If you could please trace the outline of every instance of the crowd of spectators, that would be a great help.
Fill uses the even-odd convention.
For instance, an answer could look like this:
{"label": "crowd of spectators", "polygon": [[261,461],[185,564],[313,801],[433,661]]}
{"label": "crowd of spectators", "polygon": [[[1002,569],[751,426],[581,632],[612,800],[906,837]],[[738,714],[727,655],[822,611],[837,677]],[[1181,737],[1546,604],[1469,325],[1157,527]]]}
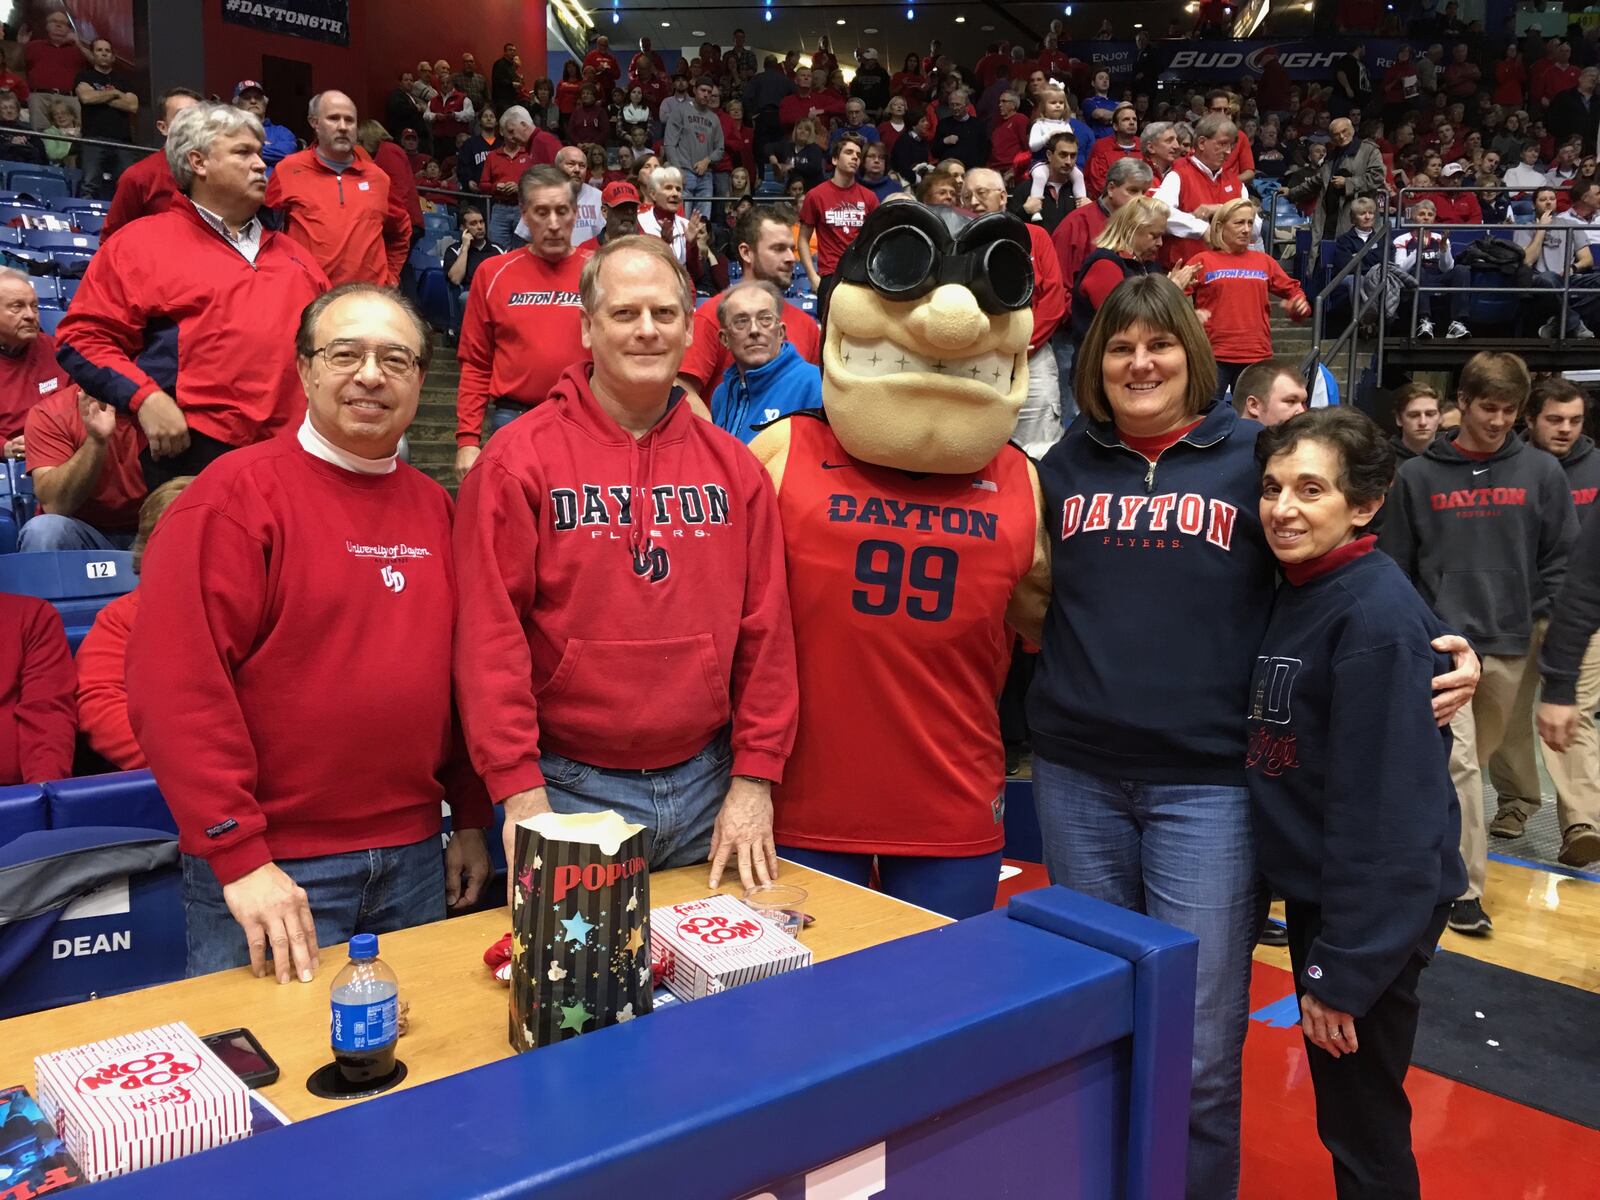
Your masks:
{"label": "crowd of spectators", "polygon": [[[1343,264],[1389,257],[1396,295],[1462,281],[1444,225],[1506,223],[1540,304],[1571,283],[1542,332],[1583,338],[1599,327],[1596,42],[1583,36],[1513,45],[1487,74],[1462,28],[1439,22],[1441,41],[1374,78],[1358,44],[1321,81],[1292,81],[1274,55],[1230,88],[1157,87],[1147,38],[1124,78],[1064,53],[1060,21],[1035,47],[993,43],[968,67],[939,47],[886,66],[873,49],[756,56],[742,34],[668,66],[647,40],[624,58],[602,36],[555,79],[527,76],[511,43],[483,74],[471,53],[407,69],[376,116],[336,89],[312,97],[305,120],[273,124],[261,83],[242,79],[224,103],[180,87],[151,99],[163,148],[140,161],[72,144],[90,191],[113,197],[99,248],[54,336],[44,332],[28,275],[0,269],[0,440],[31,472],[41,512],[22,529],[22,549],[134,549],[141,588],[102,613],[73,670],[47,607],[0,596],[0,630],[13,630],[29,733],[0,782],[68,774],[75,726],[106,765],[153,768],[180,824],[194,972],[241,963],[307,978],[319,944],[431,919],[475,899],[486,877],[487,797],[514,811],[646,802],[624,787],[600,797],[587,781],[664,774],[688,798],[681,829],[654,829],[656,866],[718,859],[752,883],[773,855],[771,789],[794,735],[794,657],[774,494],[744,443],[781,417],[822,406],[822,334],[814,312],[879,206],[920,200],[946,228],[1009,210],[1026,227],[1032,265],[1028,391],[1013,435],[1058,493],[1092,472],[1136,500],[1161,465],[1236,513],[1255,504],[1261,475],[1245,441],[1313,403],[1297,363],[1274,355],[1271,302],[1303,321],[1311,305],[1275,255],[1277,214],[1292,209]],[[1518,834],[1538,802],[1531,684],[1547,627],[1557,647],[1538,718],[1560,791],[1564,862],[1600,860],[1600,742],[1567,711],[1600,695],[1600,649],[1585,659],[1593,578],[1557,603],[1579,518],[1600,491],[1582,394],[1498,354],[1468,366],[1457,405],[1420,384],[1398,397],[1394,454],[1408,461],[1380,536],[1425,600],[1485,656],[1487,688],[1453,722],[1467,884],[1439,884],[1452,929],[1485,935],[1485,839]],[[1200,590],[1247,616],[1176,668],[1173,710],[1151,717],[1123,671],[1093,660],[1106,630],[1149,628],[1126,597],[1178,595],[1195,560],[1122,554],[1111,576],[1092,537],[1057,552],[1056,632],[1082,621],[1075,652],[1055,650],[1031,715],[1048,732],[1093,678],[1109,688],[1083,719],[1104,754],[1159,721],[1172,742],[1169,782],[1134,781],[1151,796],[1194,776],[1232,814],[1212,834],[1249,848],[1236,744],[1209,724],[1244,687],[1278,577],[1258,526]],[[1203,938],[1202,983],[1218,1002],[1197,1033],[1197,1119],[1212,1141],[1192,1194],[1225,1195],[1237,1171],[1238,1047],[1246,998],[1217,965],[1258,933],[1251,857],[1241,852],[1162,915],[1191,928],[1208,892],[1229,893]],[[0,90],[0,153],[53,155],[49,130],[107,136],[139,108],[103,42],[85,48],[52,23],[27,46],[28,77]],[[459,302],[456,455],[462,510],[399,459],[436,340],[403,293],[434,211],[455,215],[429,254]],[[1052,870],[1087,890],[1125,895],[1063,821],[1095,769],[1044,764],[1039,795]],[[607,540],[575,535],[571,500],[594,525],[613,503],[634,581],[663,582],[669,568],[644,528],[729,523],[737,533],[678,556],[678,589],[616,589]],[[1471,495],[1475,462],[1526,477],[1527,511],[1451,526],[1427,497]],[[1464,297],[1437,291],[1421,303],[1417,336],[1468,337]],[[1500,582],[1484,611],[1442,593],[1458,563]],[[361,821],[331,821],[352,771],[379,796]],[[1478,768],[1503,753],[1502,811],[1484,828]],[[621,716],[607,689],[643,671],[659,695]],[[363,909],[363,874],[416,885],[381,912]],[[1157,427],[1137,399],[1152,388],[1180,420]],[[656,657],[634,657],[617,630],[649,631]],[[698,483],[643,491],[660,465]],[[455,833],[439,855],[439,800],[450,802]],[[1205,3],[1195,31],[1214,32],[1223,15]],[[1068,584],[1098,580],[1091,604]]]}

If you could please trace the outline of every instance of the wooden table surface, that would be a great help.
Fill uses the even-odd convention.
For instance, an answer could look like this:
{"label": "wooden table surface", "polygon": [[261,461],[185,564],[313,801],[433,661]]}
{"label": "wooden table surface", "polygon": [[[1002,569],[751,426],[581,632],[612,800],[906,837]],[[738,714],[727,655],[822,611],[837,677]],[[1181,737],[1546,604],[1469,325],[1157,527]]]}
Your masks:
{"label": "wooden table surface", "polygon": [[[32,1059],[37,1055],[182,1019],[200,1036],[241,1026],[249,1028],[282,1069],[279,1081],[261,1092],[295,1121],[344,1107],[352,1102],[321,1100],[304,1089],[309,1074],[331,1059],[328,1037],[330,981],[348,957],[343,947],[323,948],[315,981],[280,985],[273,979],[257,979],[242,968],[0,1021],[0,1085],[36,1085]],[[508,913],[497,909],[381,936],[380,955],[399,975],[402,999],[409,1004],[409,1029],[397,1048],[408,1069],[405,1088],[510,1056],[507,1034],[508,988],[493,978],[481,955],[510,929]],[[781,880],[808,889],[807,912],[816,919],[801,937],[818,962],[949,923],[945,918],[822,874],[784,862]],[[651,874],[651,906],[679,903],[709,895],[704,864]],[[737,871],[731,884],[725,880],[720,892],[740,895]]]}

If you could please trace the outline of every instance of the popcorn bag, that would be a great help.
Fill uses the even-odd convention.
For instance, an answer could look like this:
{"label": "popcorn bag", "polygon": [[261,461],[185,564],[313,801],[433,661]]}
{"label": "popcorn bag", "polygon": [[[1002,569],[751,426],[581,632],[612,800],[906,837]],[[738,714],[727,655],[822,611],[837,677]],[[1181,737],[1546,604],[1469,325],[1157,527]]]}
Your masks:
{"label": "popcorn bag", "polygon": [[510,1045],[520,1053],[642,1015],[651,1009],[649,872],[645,855],[644,826],[627,823],[614,810],[596,814],[540,814],[517,824],[515,839],[509,1027]]}
{"label": "popcorn bag", "polygon": [[662,966],[662,983],[680,1000],[693,1000],[743,984],[812,965],[811,950],[732,895],[720,894],[703,899],[659,908],[651,912],[651,943],[653,956]]}
{"label": "popcorn bag", "polygon": [[36,1057],[35,1064],[38,1103],[89,1180],[96,1181],[206,1150],[249,1135],[249,1090],[184,1023],[175,1023]]}

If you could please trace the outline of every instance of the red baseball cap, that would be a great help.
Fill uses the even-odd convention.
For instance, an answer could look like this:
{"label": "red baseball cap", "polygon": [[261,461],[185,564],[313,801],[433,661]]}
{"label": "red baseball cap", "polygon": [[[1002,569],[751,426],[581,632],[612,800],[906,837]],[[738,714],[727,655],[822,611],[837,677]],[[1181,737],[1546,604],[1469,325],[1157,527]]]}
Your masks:
{"label": "red baseball cap", "polygon": [[633,184],[623,181],[615,181],[605,186],[602,192],[602,205],[606,208],[611,208],[623,204],[631,203],[638,206],[641,202],[639,192]]}

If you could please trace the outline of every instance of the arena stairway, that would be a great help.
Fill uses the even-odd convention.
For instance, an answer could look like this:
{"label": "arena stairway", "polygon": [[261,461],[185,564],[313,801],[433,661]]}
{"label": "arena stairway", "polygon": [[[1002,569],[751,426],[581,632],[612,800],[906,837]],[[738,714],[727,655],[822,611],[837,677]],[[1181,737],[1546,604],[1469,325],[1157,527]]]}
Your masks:
{"label": "arena stairway", "polygon": [[411,464],[443,485],[453,494],[457,491],[454,471],[456,412],[456,392],[460,372],[455,350],[444,337],[435,333],[433,358],[422,391],[418,412],[408,432]]}

